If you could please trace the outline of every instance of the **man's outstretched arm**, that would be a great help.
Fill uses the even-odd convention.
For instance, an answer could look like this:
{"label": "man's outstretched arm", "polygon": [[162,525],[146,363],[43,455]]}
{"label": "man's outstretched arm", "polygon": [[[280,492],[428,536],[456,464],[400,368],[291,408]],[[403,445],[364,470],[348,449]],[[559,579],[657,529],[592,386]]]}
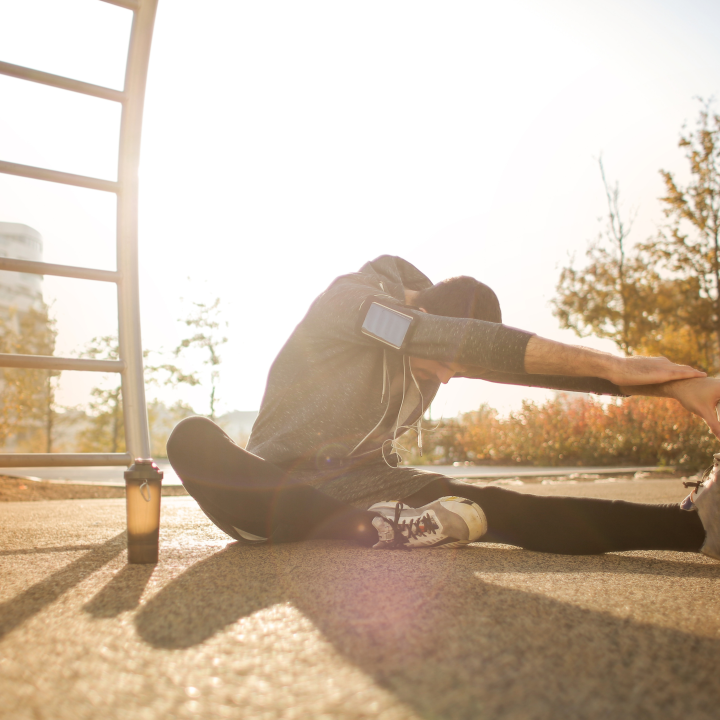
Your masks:
{"label": "man's outstretched arm", "polygon": [[716,407],[720,399],[720,380],[708,378],[705,373],[684,365],[677,365],[664,358],[631,357],[623,358],[585,348],[567,345],[533,336],[528,343],[525,358],[525,371],[532,374],[557,374],[601,377],[616,384],[624,394],[671,398],[677,400],[686,409],[702,418],[716,437],[720,438],[720,427]]}
{"label": "man's outstretched arm", "polygon": [[693,378],[706,378],[706,373],[684,365],[678,365],[662,357],[620,357],[583,347],[568,345],[536,336],[532,336],[528,342],[525,354],[525,371],[530,374],[600,377],[622,387],[651,385]]}

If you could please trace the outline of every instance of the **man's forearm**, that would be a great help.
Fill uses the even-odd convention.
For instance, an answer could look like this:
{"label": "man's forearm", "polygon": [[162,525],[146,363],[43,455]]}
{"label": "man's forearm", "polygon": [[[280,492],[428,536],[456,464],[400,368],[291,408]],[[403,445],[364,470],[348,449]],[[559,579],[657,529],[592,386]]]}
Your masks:
{"label": "man's forearm", "polygon": [[[525,371],[530,374],[538,374],[598,377],[609,381],[623,388],[637,388],[688,379],[705,377],[705,373],[684,365],[678,365],[663,357],[620,357],[583,347],[567,345],[533,335],[527,344],[524,361]],[[671,387],[652,393],[674,391]],[[651,394],[648,389],[641,394]]]}
{"label": "man's forearm", "polygon": [[535,374],[609,378],[616,363],[621,359],[606,353],[578,346],[567,345],[537,336],[533,336],[528,342],[525,355],[525,369],[527,373]]}

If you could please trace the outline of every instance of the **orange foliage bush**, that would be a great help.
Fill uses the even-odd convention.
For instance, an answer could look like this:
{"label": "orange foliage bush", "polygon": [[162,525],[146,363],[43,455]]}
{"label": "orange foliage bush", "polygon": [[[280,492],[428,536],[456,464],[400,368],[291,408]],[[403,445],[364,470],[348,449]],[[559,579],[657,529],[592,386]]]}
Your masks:
{"label": "orange foliage bush", "polygon": [[584,465],[672,465],[693,471],[709,465],[713,452],[720,451],[720,445],[700,419],[686,411],[674,400],[642,397],[634,397],[603,403],[588,396],[574,397],[560,396],[541,405],[525,401],[521,410],[510,414],[506,419],[498,417],[498,412],[486,406],[458,418],[441,422],[433,437],[437,460],[447,462],[471,460],[479,463],[551,466]]}

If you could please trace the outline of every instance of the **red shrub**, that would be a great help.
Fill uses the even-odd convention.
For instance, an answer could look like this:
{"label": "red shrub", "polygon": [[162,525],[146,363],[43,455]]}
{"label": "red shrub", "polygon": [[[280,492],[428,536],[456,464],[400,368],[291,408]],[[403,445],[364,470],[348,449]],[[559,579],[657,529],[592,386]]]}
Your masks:
{"label": "red shrub", "polygon": [[502,420],[494,409],[484,406],[477,411],[441,423],[428,445],[436,445],[435,459],[446,462],[471,460],[482,463],[560,466],[575,465],[673,465],[691,470],[699,469],[708,465],[713,452],[720,450],[718,442],[700,419],[684,410],[677,402],[667,399],[633,397],[604,403],[587,396],[572,397],[560,396],[541,405],[526,401],[520,410]]}

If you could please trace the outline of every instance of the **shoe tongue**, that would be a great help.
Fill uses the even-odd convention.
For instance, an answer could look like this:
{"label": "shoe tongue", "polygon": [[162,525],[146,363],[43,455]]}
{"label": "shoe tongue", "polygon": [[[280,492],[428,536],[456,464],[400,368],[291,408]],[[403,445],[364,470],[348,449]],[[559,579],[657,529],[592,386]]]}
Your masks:
{"label": "shoe tongue", "polygon": [[384,542],[390,542],[394,540],[394,531],[391,524],[383,517],[378,515],[372,521],[373,526],[377,531],[380,540]]}

